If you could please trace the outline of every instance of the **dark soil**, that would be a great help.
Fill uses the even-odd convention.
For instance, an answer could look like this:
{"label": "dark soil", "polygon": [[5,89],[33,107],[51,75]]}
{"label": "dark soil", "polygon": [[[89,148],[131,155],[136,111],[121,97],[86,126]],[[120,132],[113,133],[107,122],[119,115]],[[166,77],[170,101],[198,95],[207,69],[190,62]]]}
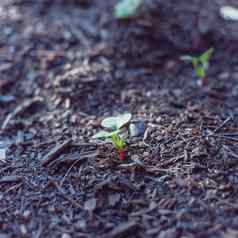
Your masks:
{"label": "dark soil", "polygon": [[[121,23],[112,17],[113,1],[69,1],[57,0],[53,1],[1,0],[0,7],[0,182],[0,237],[60,237],[64,238],[77,237],[137,237],[175,238],[184,237],[219,238],[238,237],[238,204],[237,200],[238,182],[238,46],[235,36],[226,38],[215,29],[221,29],[220,21],[213,25],[215,34],[198,34],[198,41],[194,42],[187,32],[176,27],[176,40],[169,37],[170,25],[161,28],[160,33],[155,31],[156,13],[154,8],[152,18],[141,17]],[[99,129],[102,118],[124,112],[131,112],[134,120],[143,121],[147,127],[141,137],[130,138],[127,147],[129,159],[123,163],[112,158],[113,152],[111,146],[90,139]],[[196,53],[210,46],[216,48],[209,71],[207,88],[198,87],[192,68],[179,60],[179,56],[186,53]]]}

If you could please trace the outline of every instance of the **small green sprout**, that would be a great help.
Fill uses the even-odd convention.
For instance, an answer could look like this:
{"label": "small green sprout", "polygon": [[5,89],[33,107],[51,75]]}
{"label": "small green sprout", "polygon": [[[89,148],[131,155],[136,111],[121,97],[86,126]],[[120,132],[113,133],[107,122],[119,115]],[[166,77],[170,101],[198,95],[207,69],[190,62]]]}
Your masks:
{"label": "small green sprout", "polygon": [[128,125],[130,121],[132,116],[130,113],[125,113],[127,114],[120,115],[116,117],[110,117],[106,118],[101,122],[101,126],[106,129],[99,132],[92,137],[95,139],[101,139],[110,141],[119,153],[119,159],[121,160],[125,160],[125,149],[126,143],[124,138],[120,135],[122,131],[122,127],[123,128]]}
{"label": "small green sprout", "polygon": [[114,133],[111,135],[111,139],[115,147],[118,151],[120,151],[124,150],[126,144],[124,140],[116,133]]}
{"label": "small green sprout", "polygon": [[209,61],[211,56],[214,51],[214,48],[211,48],[209,49],[199,56],[194,56],[186,55],[181,57],[182,60],[191,62],[195,71],[196,75],[201,79],[202,83],[203,86],[207,84],[207,71],[209,67]]}
{"label": "small green sprout", "polygon": [[143,0],[120,0],[120,1],[115,7],[114,14],[116,18],[122,19],[126,19],[131,17],[134,16],[137,10],[140,6],[141,5]]}

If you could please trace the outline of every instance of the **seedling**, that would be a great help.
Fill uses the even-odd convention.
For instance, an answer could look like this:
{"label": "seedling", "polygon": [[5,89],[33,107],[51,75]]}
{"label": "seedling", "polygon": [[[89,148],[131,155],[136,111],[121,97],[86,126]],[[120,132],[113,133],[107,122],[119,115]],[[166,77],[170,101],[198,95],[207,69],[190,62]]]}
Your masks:
{"label": "seedling", "polygon": [[118,151],[120,160],[125,160],[125,147],[126,145],[125,138],[122,137],[122,129],[129,124],[130,121],[132,116],[130,113],[125,113],[127,114],[120,115],[116,117],[110,117],[106,118],[101,122],[101,126],[106,129],[99,132],[92,137],[95,139],[101,139],[106,140],[112,143],[116,150]]}
{"label": "seedling", "polygon": [[209,67],[209,61],[211,56],[215,49],[211,48],[209,49],[199,56],[194,56],[186,55],[181,57],[182,60],[191,62],[192,64],[197,77],[201,80],[201,85],[203,86],[207,85],[208,81],[207,75],[207,71]]}
{"label": "seedling", "polygon": [[115,7],[114,14],[116,18],[122,19],[126,19],[131,17],[134,16],[137,10],[142,3],[143,0],[121,0]]}

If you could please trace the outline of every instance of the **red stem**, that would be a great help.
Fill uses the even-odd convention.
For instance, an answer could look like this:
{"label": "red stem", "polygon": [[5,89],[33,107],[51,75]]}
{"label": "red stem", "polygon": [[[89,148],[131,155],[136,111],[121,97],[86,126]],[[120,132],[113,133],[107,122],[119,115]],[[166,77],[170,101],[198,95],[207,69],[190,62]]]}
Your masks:
{"label": "red stem", "polygon": [[119,160],[124,161],[126,157],[125,155],[125,151],[124,150],[120,150],[122,151],[119,151]]}

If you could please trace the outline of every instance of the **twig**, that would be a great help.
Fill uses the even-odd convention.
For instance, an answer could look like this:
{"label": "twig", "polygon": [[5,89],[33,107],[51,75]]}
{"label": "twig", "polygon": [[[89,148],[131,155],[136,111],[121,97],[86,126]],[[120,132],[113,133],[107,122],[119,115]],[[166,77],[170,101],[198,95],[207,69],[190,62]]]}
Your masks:
{"label": "twig", "polygon": [[2,131],[5,131],[8,127],[9,124],[12,119],[22,112],[29,108],[33,104],[38,102],[42,102],[43,100],[42,98],[36,97],[36,98],[23,102],[21,105],[17,106],[13,112],[7,115],[7,116],[3,122],[1,128]]}
{"label": "twig", "polygon": [[72,139],[70,139],[68,140],[63,143],[59,145],[58,145],[54,148],[45,156],[41,162],[41,163],[42,166],[46,166],[58,157],[59,155],[60,154],[72,145]]}
{"label": "twig", "polygon": [[228,152],[230,156],[235,157],[233,158],[238,159],[238,155],[233,151],[229,148],[227,146],[223,145],[222,147]]}
{"label": "twig", "polygon": [[88,40],[83,32],[83,31],[78,28],[75,27],[71,24],[70,23],[69,29],[72,35],[74,35],[83,47],[88,48],[90,45]]}
{"label": "twig", "polygon": [[77,163],[81,161],[82,160],[76,160],[70,167],[67,171],[64,176],[60,182],[60,186],[62,186],[66,178],[69,174],[70,172]]}
{"label": "twig", "polygon": [[229,137],[238,137],[238,133],[222,133],[222,136]]}
{"label": "twig", "polygon": [[212,132],[209,136],[210,136],[216,133],[224,127],[232,118],[233,117],[228,117],[227,119],[223,121],[223,123]]}
{"label": "twig", "polygon": [[66,173],[62,179],[60,183],[61,187],[62,186],[66,178],[69,174],[70,172],[77,163],[81,162],[86,159],[93,156],[97,156],[98,155],[98,151],[95,152],[90,154],[87,153],[83,154],[79,154],[79,159],[75,160],[73,163],[67,171]]}
{"label": "twig", "polygon": [[[71,164],[75,162],[76,161],[82,161],[90,157],[94,157],[98,155],[98,151],[96,150],[91,152],[86,152],[88,151],[75,155],[77,156],[69,157],[69,158],[67,157],[63,158],[59,157],[59,158],[54,160],[48,164],[49,167],[57,165],[60,163],[66,163]],[[78,157],[79,155],[80,157],[80,158]],[[72,147],[74,146],[73,144]]]}
{"label": "twig", "polygon": [[236,142],[238,142],[238,138],[231,137],[222,135],[217,135],[213,134],[215,135],[211,135],[209,136],[216,137],[228,140]]}

